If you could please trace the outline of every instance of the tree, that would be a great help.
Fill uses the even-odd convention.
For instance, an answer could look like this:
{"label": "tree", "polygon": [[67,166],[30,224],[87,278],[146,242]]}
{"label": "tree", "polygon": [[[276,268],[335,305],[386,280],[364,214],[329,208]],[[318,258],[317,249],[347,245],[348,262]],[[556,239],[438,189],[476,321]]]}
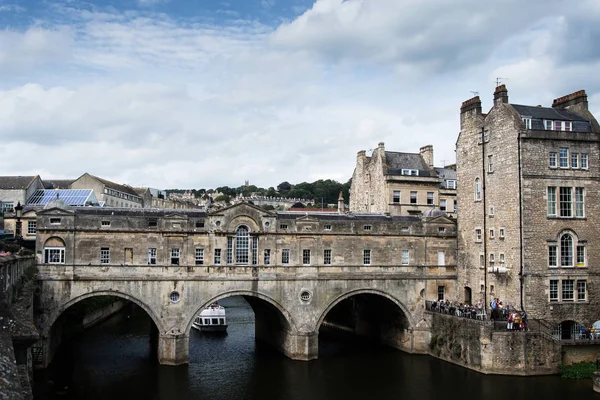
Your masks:
{"label": "tree", "polygon": [[284,194],[288,192],[292,189],[292,185],[289,182],[285,181],[281,183],[277,186],[277,188],[278,192],[283,195]]}
{"label": "tree", "polygon": [[229,203],[231,199],[232,198],[228,195],[227,195],[224,194],[219,196],[214,199],[215,202],[224,202]]}

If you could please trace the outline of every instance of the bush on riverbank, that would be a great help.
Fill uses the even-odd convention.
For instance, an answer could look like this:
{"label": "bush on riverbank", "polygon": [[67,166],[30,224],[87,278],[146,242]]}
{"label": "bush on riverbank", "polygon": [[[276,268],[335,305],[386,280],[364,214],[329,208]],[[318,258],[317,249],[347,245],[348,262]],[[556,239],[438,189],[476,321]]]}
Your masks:
{"label": "bush on riverbank", "polygon": [[595,364],[590,362],[582,362],[568,365],[560,365],[559,370],[562,378],[573,379],[589,379],[593,378],[594,371],[596,370]]}

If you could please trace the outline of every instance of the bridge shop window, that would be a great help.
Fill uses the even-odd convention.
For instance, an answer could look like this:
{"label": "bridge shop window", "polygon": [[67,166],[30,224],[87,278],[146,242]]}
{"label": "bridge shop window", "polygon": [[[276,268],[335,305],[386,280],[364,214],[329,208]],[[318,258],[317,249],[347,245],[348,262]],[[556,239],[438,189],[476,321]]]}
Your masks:
{"label": "bridge shop window", "polygon": [[157,256],[157,249],[155,248],[148,248],[148,264],[150,265],[154,265],[156,264]]}
{"label": "bridge shop window", "polygon": [[288,229],[288,225],[286,224],[280,224],[279,227],[279,229],[283,230],[287,230]]}
{"label": "bridge shop window", "polygon": [[370,249],[367,249],[363,250],[363,265],[371,265],[371,251]]}
{"label": "bridge shop window", "polygon": [[171,265],[179,265],[180,263],[180,249],[178,248],[172,248],[171,251]]}
{"label": "bridge shop window", "polygon": [[249,260],[249,253],[250,249],[249,244],[249,229],[245,226],[240,226],[236,229],[235,246],[235,260],[236,264],[248,264]]}
{"label": "bridge shop window", "polygon": [[214,249],[214,264],[216,265],[220,265],[221,263],[221,250],[219,247],[218,249]]}
{"label": "bridge shop window", "polygon": [[303,249],[303,265],[310,265],[311,261],[311,254],[310,249]]}
{"label": "bridge shop window", "polygon": [[284,264],[286,265],[290,263],[290,249],[282,249],[282,264]]}
{"label": "bridge shop window", "polygon": [[252,236],[252,263],[253,265],[257,265],[258,263],[258,236]]}
{"label": "bridge shop window", "polygon": [[204,249],[202,248],[196,248],[195,251],[195,264],[198,265],[203,265],[204,263]]}
{"label": "bridge shop window", "polygon": [[332,261],[332,250],[330,249],[324,249],[324,265],[331,265]]}
{"label": "bridge shop window", "polygon": [[363,230],[367,231],[371,231],[372,227],[371,225],[364,225],[363,228]]}
{"label": "bridge shop window", "polygon": [[264,249],[264,264],[266,265],[270,265],[271,251],[270,249]]}
{"label": "bridge shop window", "polygon": [[44,247],[44,262],[48,264],[65,264],[65,247]]}
{"label": "bridge shop window", "polygon": [[106,247],[102,247],[101,249],[100,247],[100,263],[103,264],[109,264],[110,262],[110,248]]}
{"label": "bridge shop window", "polygon": [[403,250],[402,251],[402,256],[401,261],[402,265],[408,265],[409,263],[409,250],[405,250],[407,249]]}

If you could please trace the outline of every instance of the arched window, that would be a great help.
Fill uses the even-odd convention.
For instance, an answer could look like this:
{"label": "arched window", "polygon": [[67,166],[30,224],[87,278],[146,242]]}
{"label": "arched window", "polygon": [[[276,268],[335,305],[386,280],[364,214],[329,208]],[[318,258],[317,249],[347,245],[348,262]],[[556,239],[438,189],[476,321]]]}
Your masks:
{"label": "arched window", "polygon": [[65,242],[61,238],[55,237],[51,237],[45,242],[44,247],[44,258],[43,262],[47,264],[65,264]]}
{"label": "arched window", "polygon": [[561,266],[566,267],[573,266],[573,237],[567,233],[562,235],[560,240],[561,260]]}
{"label": "arched window", "polygon": [[480,201],[481,199],[481,183],[479,178],[476,178],[475,181],[475,199],[476,201]]}
{"label": "arched window", "polygon": [[236,231],[235,254],[235,259],[237,263],[247,264],[249,259],[249,229],[245,226],[239,226]]}

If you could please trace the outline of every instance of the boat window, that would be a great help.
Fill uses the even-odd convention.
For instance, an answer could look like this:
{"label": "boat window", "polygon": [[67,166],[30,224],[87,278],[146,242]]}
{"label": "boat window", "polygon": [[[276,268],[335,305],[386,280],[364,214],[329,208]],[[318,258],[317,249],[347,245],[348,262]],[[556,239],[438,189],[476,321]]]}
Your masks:
{"label": "boat window", "polygon": [[210,320],[209,318],[205,318],[204,320],[204,324],[206,325],[210,325]]}
{"label": "boat window", "polygon": [[225,324],[224,319],[225,318],[219,318],[220,325],[224,325]]}
{"label": "boat window", "polygon": [[203,325],[203,321],[202,318],[198,318],[198,323],[199,325]]}
{"label": "boat window", "polygon": [[218,318],[212,318],[212,324],[214,325],[218,325]]}

